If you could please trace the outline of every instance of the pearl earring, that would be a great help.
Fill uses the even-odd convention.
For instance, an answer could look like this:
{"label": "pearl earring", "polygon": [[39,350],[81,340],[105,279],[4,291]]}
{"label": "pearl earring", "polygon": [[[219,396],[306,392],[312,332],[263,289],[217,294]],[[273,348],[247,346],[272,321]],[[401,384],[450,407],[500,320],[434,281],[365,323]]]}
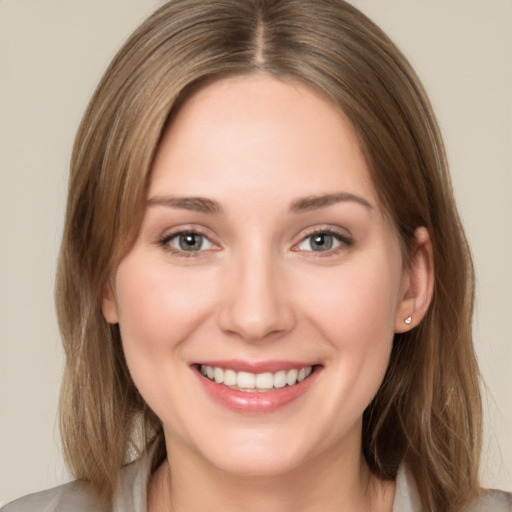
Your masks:
{"label": "pearl earring", "polygon": [[411,325],[412,319],[412,315],[408,316],[405,320],[405,323],[409,325],[410,323]]}

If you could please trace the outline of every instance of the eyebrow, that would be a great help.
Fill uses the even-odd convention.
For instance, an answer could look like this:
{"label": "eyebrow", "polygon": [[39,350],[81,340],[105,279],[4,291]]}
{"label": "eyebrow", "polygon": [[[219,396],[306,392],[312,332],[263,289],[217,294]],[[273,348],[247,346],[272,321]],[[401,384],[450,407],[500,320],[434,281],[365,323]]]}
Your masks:
{"label": "eyebrow", "polygon": [[365,199],[357,195],[349,193],[342,192],[340,193],[335,193],[312,196],[297,199],[292,202],[290,210],[295,213],[304,212],[318,209],[328,207],[334,204],[342,202],[355,202],[371,210],[373,209],[373,206]]}
{"label": "eyebrow", "polygon": [[182,209],[204,213],[218,213],[222,211],[222,209],[219,203],[210,199],[199,197],[184,197],[162,196],[156,196],[148,199],[148,206],[166,206],[171,208]]}
{"label": "eyebrow", "polygon": [[[334,204],[342,202],[354,202],[363,206],[371,210],[373,207],[367,200],[354,194],[342,192],[340,193],[335,193],[311,196],[296,199],[291,204],[290,211],[294,213],[299,213],[328,207]],[[171,208],[182,209],[204,213],[222,213],[222,208],[218,202],[204,197],[186,197],[164,196],[156,196],[148,199],[148,206],[163,206]]]}

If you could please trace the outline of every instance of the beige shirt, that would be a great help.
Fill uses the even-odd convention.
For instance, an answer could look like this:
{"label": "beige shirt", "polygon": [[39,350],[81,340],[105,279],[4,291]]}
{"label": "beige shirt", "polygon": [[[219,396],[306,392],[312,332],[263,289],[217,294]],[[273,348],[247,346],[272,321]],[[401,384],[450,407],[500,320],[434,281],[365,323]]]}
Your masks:
{"label": "beige shirt", "polygon": [[[106,512],[95,506],[90,493],[85,485],[75,481],[49,490],[29,495],[14,501],[2,508],[0,512]],[[112,512],[147,512],[147,483],[150,473],[150,467],[149,458],[142,458],[127,466],[123,471],[121,487],[117,496],[114,501]],[[393,512],[422,512],[415,485],[410,473],[402,469],[398,474],[393,508]],[[480,500],[471,507],[467,512],[512,512],[512,494],[495,490],[485,492]]]}

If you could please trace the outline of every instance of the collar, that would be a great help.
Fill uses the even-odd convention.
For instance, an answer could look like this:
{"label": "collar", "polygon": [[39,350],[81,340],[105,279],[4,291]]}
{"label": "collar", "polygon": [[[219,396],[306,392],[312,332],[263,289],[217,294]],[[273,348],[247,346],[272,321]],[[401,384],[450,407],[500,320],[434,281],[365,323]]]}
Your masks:
{"label": "collar", "polygon": [[[120,488],[114,499],[112,512],[147,512],[147,486],[150,475],[151,463],[156,443],[149,449],[147,454],[142,456],[124,468],[122,474]],[[392,512],[421,512],[421,505],[415,482],[410,472],[402,465],[397,473],[396,486]]]}
{"label": "collar", "polygon": [[395,494],[392,512],[421,512],[421,506],[416,484],[410,472],[405,466],[400,466],[397,474]]}

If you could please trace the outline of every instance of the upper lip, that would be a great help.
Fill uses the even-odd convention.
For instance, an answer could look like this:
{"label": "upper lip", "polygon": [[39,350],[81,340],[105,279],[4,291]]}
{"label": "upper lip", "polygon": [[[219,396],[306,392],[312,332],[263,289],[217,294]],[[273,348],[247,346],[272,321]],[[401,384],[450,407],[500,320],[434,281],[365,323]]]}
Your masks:
{"label": "upper lip", "polygon": [[275,360],[261,361],[226,360],[225,360],[206,360],[195,363],[199,368],[202,365],[232,370],[238,372],[247,372],[256,374],[269,372],[274,373],[281,370],[299,369],[311,366],[316,366],[315,363],[304,361],[279,361]]}

